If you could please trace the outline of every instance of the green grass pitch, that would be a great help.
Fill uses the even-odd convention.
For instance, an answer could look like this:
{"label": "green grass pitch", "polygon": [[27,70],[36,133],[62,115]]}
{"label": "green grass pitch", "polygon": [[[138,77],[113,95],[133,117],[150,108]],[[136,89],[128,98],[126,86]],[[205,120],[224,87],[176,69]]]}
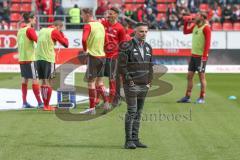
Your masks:
{"label": "green grass pitch", "polygon": [[[93,120],[87,121],[77,121],[69,122],[58,119],[54,113],[33,110],[19,111],[0,111],[0,160],[106,160],[177,160],[240,160],[240,118],[239,114],[240,110],[240,100],[228,100],[228,96],[234,95],[240,98],[240,75],[236,74],[207,74],[207,78],[208,82],[206,104],[202,105],[188,104],[177,104],[176,100],[182,97],[185,91],[186,81],[186,74],[167,74],[160,78],[173,85],[173,90],[165,95],[147,99],[145,105],[140,134],[141,140],[149,146],[149,149],[123,150],[124,138],[124,123],[123,119],[126,109],[125,103],[108,114]],[[19,88],[20,84],[20,78],[19,74],[0,74],[0,88]],[[170,118],[151,119],[149,115],[155,113],[159,113],[175,117],[174,119]],[[198,97],[199,91],[197,76],[195,77],[195,86],[193,92],[192,101]]]}

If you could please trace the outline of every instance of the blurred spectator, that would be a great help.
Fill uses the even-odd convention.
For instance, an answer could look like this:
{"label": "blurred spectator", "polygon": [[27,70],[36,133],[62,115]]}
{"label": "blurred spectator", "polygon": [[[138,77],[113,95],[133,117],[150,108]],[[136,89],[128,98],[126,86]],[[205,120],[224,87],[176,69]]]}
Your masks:
{"label": "blurred spectator", "polygon": [[167,16],[168,15],[172,13],[177,13],[176,3],[175,5],[175,3],[171,3],[168,8],[167,12]]}
{"label": "blurred spectator", "polygon": [[42,15],[41,19],[40,17],[40,22],[45,23],[49,22],[53,22],[54,18],[53,17],[53,0],[37,0],[35,1],[37,6],[39,16],[40,15]]}
{"label": "blurred spectator", "polygon": [[[128,10],[123,7],[124,13],[124,15],[128,17],[128,18],[132,18],[132,17],[134,13],[134,11],[130,10]],[[136,12],[136,11],[135,10],[135,12]]]}
{"label": "blurred spectator", "polygon": [[162,16],[164,17],[161,17],[160,21],[158,23],[158,29],[165,29],[163,30],[168,29],[168,25],[167,22],[166,17]]}
{"label": "blurred spectator", "polygon": [[222,14],[222,10],[220,6],[219,7],[218,3],[215,2],[213,7],[211,8],[210,12],[210,16],[211,22],[220,22]]}
{"label": "blurred spectator", "polygon": [[188,8],[184,5],[179,5],[181,6],[177,6],[177,12],[178,14],[182,14],[185,15],[190,14],[190,12]]}
{"label": "blurred spectator", "polygon": [[145,7],[145,5],[141,5],[138,9],[137,7],[136,13],[136,17],[137,15],[136,20],[139,22],[143,22],[143,20],[145,16],[146,12]]}
{"label": "blurred spectator", "polygon": [[239,5],[235,5],[233,8],[233,21],[236,22],[240,22],[240,9]]}
{"label": "blurred spectator", "polygon": [[178,14],[177,28],[180,30],[183,30],[183,24],[184,26],[183,19],[183,14]]}
{"label": "blurred spectator", "polygon": [[106,0],[102,0],[104,1],[101,1],[95,13],[97,17],[98,16],[101,17],[101,16],[105,15],[104,14],[108,9],[108,1]]}
{"label": "blurred spectator", "polygon": [[208,0],[200,0],[200,3],[204,3],[206,4],[210,1]]}
{"label": "blurred spectator", "polygon": [[188,7],[191,13],[195,13],[198,12],[199,8],[198,10],[200,3],[200,1],[198,0],[188,0]]}
{"label": "blurred spectator", "polygon": [[7,1],[3,1],[3,2],[0,6],[0,17],[1,15],[0,20],[5,20],[3,21],[9,23],[10,19],[9,14],[10,16],[9,3]]}
{"label": "blurred spectator", "polygon": [[171,13],[169,16],[169,25],[171,30],[178,30],[177,21],[178,23],[178,18],[176,14],[177,13]]}
{"label": "blurred spectator", "polygon": [[3,18],[3,16],[2,16],[4,12],[3,7],[3,3],[0,3],[0,22]]}
{"label": "blurred spectator", "polygon": [[4,20],[1,20],[0,25],[0,30],[11,30],[12,29],[9,24],[9,23]]}
{"label": "blurred spectator", "polygon": [[47,0],[36,0],[36,4],[38,9],[38,13],[42,15],[46,15],[47,13]]}
{"label": "blurred spectator", "polygon": [[157,23],[155,14],[153,14],[153,12],[152,8],[147,8],[147,11],[146,18],[147,19],[143,20],[149,24],[149,29],[157,29],[158,25]]}
{"label": "blurred spectator", "polygon": [[70,24],[71,24],[70,28],[73,29],[80,29],[80,9],[76,3],[74,6],[74,7],[69,10]]}
{"label": "blurred spectator", "polygon": [[222,23],[227,21],[231,21],[231,23],[233,19],[231,18],[233,18],[232,15],[233,15],[232,8],[231,4],[227,4],[226,8],[225,6],[222,13],[222,21],[221,19]]}
{"label": "blurred spectator", "polygon": [[[61,4],[60,2],[56,2],[55,4],[55,8],[54,15],[56,15],[54,18],[54,20],[59,20],[64,21],[64,17],[61,15],[65,15],[64,9]],[[61,16],[63,17],[60,17]]]}
{"label": "blurred spectator", "polygon": [[151,8],[154,14],[157,15],[158,13],[157,7],[157,3],[156,0],[145,0],[145,3],[147,8]]}
{"label": "blurred spectator", "polygon": [[188,6],[188,0],[177,0],[177,6],[181,8],[187,8]]}
{"label": "blurred spectator", "polygon": [[237,0],[218,0],[221,5],[225,7],[227,4],[232,4],[240,2]]}

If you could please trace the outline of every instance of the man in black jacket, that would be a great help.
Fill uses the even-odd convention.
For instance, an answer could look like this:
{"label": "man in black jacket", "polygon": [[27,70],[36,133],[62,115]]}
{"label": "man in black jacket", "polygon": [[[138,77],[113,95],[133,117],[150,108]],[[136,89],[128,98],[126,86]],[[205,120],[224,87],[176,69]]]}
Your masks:
{"label": "man in black jacket", "polygon": [[126,136],[125,149],[135,149],[136,147],[147,148],[147,146],[143,144],[139,141],[139,136],[138,138],[141,117],[141,113],[143,109],[145,98],[150,87],[153,76],[152,52],[152,48],[149,44],[145,42],[145,40],[148,30],[148,25],[144,23],[138,23],[135,29],[135,37],[124,45],[122,45],[126,47],[121,47],[121,50],[119,58],[119,71],[123,78],[123,86],[125,94],[127,106],[127,112],[125,116],[125,132]]}

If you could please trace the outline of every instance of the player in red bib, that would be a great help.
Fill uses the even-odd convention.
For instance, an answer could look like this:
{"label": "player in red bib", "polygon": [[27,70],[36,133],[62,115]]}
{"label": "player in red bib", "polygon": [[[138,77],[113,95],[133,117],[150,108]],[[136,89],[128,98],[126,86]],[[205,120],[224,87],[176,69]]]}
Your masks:
{"label": "player in red bib", "polygon": [[109,78],[109,86],[110,90],[109,97],[109,102],[113,104],[113,106],[115,106],[119,104],[120,96],[120,78],[118,74],[117,68],[118,64],[117,61],[119,54],[119,48],[120,44],[126,40],[126,35],[124,27],[116,20],[118,20],[119,10],[115,7],[113,7],[108,10],[107,19],[106,21],[105,19],[101,21],[105,28],[106,33],[108,42],[105,46],[106,59],[105,70],[104,75]]}
{"label": "player in red bib", "polygon": [[182,98],[177,102],[182,103],[190,103],[191,92],[193,87],[193,78],[196,71],[198,72],[199,77],[201,84],[201,90],[200,95],[196,102],[196,103],[201,104],[205,103],[206,83],[207,85],[206,80],[205,71],[208,58],[208,53],[210,48],[211,40],[211,30],[209,25],[208,24],[207,19],[207,15],[203,13],[199,13],[195,19],[195,24],[189,27],[188,26],[193,18],[194,17],[188,17],[190,16],[184,18],[184,31],[183,29],[184,34],[192,34],[192,55],[189,63],[187,80],[188,78],[187,88],[185,97]]}
{"label": "player in red bib", "polygon": [[32,89],[35,96],[38,102],[38,106],[39,108],[43,107],[43,104],[40,95],[38,80],[38,77],[36,69],[35,56],[35,50],[34,43],[36,43],[38,38],[34,29],[33,26],[36,22],[36,17],[31,13],[24,13],[23,15],[24,21],[26,25],[19,29],[17,36],[18,49],[19,55],[19,62],[21,71],[22,81],[22,88],[21,86],[22,92],[23,108],[31,108],[31,104],[27,103],[27,99],[28,81],[32,79]]}

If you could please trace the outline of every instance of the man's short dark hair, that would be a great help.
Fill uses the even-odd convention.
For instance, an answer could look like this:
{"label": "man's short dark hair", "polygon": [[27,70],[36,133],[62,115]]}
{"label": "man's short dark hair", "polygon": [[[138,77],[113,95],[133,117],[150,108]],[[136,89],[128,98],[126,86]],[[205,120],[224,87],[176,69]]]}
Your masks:
{"label": "man's short dark hair", "polygon": [[208,15],[206,13],[202,12],[200,12],[200,14],[206,21],[208,17]]}
{"label": "man's short dark hair", "polygon": [[108,10],[111,10],[118,14],[120,13],[119,9],[115,7],[112,7]]}
{"label": "man's short dark hair", "polygon": [[22,16],[24,20],[25,23],[29,23],[30,21],[29,20],[30,18],[34,18],[34,14],[30,12],[26,13],[25,12]]}
{"label": "man's short dark hair", "polygon": [[56,26],[63,26],[63,22],[61,20],[57,20],[53,22],[53,25]]}
{"label": "man's short dark hair", "polygon": [[74,8],[78,8],[78,5],[76,4],[74,4]]}
{"label": "man's short dark hair", "polygon": [[148,27],[148,24],[143,22],[140,22],[136,24],[136,28],[142,26]]}
{"label": "man's short dark hair", "polygon": [[93,9],[87,8],[83,8],[82,11],[83,12],[86,14],[94,15],[93,14]]}

